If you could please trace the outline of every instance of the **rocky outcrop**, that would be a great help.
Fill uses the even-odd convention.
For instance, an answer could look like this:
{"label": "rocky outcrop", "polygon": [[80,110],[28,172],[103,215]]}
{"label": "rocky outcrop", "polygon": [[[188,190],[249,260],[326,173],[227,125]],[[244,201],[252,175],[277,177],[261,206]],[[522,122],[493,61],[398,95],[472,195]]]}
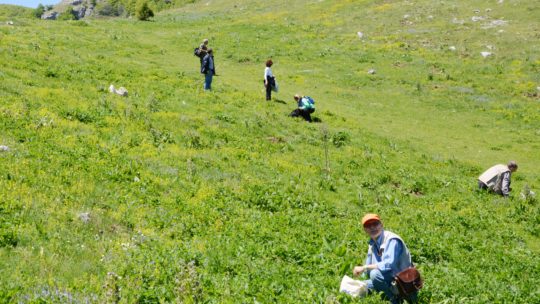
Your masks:
{"label": "rocky outcrop", "polygon": [[64,12],[70,7],[72,8],[76,18],[81,19],[87,17],[92,16],[95,8],[95,4],[104,1],[102,0],[64,0],[59,3],[53,7],[53,9],[44,13],[41,18],[48,20],[52,20],[57,19],[58,16]]}
{"label": "rocky outcrop", "polygon": [[41,17],[41,19],[48,20],[54,20],[58,18],[59,13],[55,11],[46,11]]}
{"label": "rocky outcrop", "polygon": [[85,17],[85,13],[87,9],[87,7],[85,6],[81,6],[77,11],[77,19],[81,19]]}
{"label": "rocky outcrop", "polygon": [[94,11],[94,7],[92,6],[90,7],[89,7],[86,9],[83,17],[88,17],[93,15]]}

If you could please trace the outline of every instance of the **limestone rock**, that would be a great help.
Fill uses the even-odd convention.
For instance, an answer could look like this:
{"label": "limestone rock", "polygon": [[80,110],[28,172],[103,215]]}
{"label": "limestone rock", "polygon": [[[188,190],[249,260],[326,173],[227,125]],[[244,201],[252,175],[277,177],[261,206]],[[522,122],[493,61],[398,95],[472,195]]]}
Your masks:
{"label": "limestone rock", "polygon": [[121,87],[117,89],[111,84],[109,88],[109,92],[117,94],[121,96],[128,96],[128,92],[126,88],[122,87]]}
{"label": "limestone rock", "polygon": [[470,19],[474,22],[481,21],[485,19],[484,17],[480,16],[474,16]]}
{"label": "limestone rock", "polygon": [[484,51],[482,52],[481,53],[481,54],[483,58],[486,58],[493,55],[492,54],[491,52]]}
{"label": "limestone rock", "polygon": [[46,20],[56,20],[59,15],[59,13],[54,11],[47,11],[49,12],[45,12],[41,17],[41,19]]}
{"label": "limestone rock", "polygon": [[84,212],[79,214],[79,219],[84,223],[88,223],[90,220],[90,213],[88,212]]}

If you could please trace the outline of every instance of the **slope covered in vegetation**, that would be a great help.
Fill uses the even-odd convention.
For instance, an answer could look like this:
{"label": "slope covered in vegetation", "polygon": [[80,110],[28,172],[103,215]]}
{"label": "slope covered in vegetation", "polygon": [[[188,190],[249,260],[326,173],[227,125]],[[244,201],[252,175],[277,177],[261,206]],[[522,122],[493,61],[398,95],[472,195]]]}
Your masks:
{"label": "slope covered in vegetation", "polygon": [[[221,1],[198,2],[156,15],[154,23],[122,19],[60,22],[13,18],[13,26],[0,19],[0,146],[5,146],[0,153],[0,295],[1,302],[159,302],[328,302],[358,302],[338,293],[339,279],[364,261],[367,244],[358,220],[367,211],[381,214],[387,228],[403,236],[427,282],[420,295],[420,302],[471,303],[534,303],[539,301],[540,209],[536,197],[521,198],[520,192],[527,187],[538,193],[539,184],[540,106],[537,88],[540,84],[539,5],[529,1],[469,1],[455,4],[444,1],[269,1]],[[513,158],[521,167],[513,177],[513,195],[507,200],[475,190],[476,178],[484,168]],[[203,92],[198,59],[191,53],[204,37],[215,50],[217,73],[212,92]],[[315,97],[319,122],[310,124],[286,116],[294,107],[292,96],[297,92]],[[280,89],[274,102],[263,102],[262,78],[265,59],[272,58]],[[127,98],[109,93],[110,84],[129,90]],[[377,303],[381,300],[370,296],[365,303]]]}

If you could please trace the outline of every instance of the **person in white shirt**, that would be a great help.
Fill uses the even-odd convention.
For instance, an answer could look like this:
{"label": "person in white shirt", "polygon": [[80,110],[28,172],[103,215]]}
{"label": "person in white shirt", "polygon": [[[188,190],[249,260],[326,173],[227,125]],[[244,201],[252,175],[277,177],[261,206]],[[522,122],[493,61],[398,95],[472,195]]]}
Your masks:
{"label": "person in white shirt", "polygon": [[511,161],[506,165],[501,165],[503,164],[496,165],[490,168],[480,175],[478,179],[478,183],[479,189],[487,189],[505,197],[508,197],[511,190],[510,183],[511,185],[511,174],[517,171],[518,167],[517,163],[515,161]]}
{"label": "person in white shirt", "polygon": [[264,83],[266,90],[266,99],[267,101],[271,100],[271,94],[272,90],[275,86],[275,78],[272,72],[271,67],[273,65],[273,61],[270,59],[266,61],[266,67],[264,73]]}

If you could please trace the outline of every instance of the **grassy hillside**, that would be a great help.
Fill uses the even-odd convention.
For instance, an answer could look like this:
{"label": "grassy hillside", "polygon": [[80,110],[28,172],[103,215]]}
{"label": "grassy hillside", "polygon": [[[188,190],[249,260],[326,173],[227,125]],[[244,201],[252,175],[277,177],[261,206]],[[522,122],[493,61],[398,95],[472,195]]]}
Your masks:
{"label": "grassy hillside", "polygon": [[[519,198],[523,188],[540,189],[540,98],[539,5],[531,1],[416,1],[248,1],[202,1],[159,14],[152,23],[123,19],[54,22],[10,17],[14,25],[6,25],[6,6],[0,6],[0,144],[9,148],[0,154],[0,302],[160,302],[265,303],[348,302],[381,303],[375,296],[361,302],[338,293],[340,278],[365,260],[366,240],[358,221],[365,212],[380,213],[387,228],[403,236],[426,281],[420,296],[421,303],[534,303],[540,301],[540,211],[537,198]],[[476,177],[490,165],[516,159],[521,167],[513,177],[513,195],[507,200],[475,190]],[[215,51],[217,71],[213,92],[203,92],[198,60],[191,50],[207,37]],[[292,95],[298,92],[316,98],[318,123],[309,124],[286,116],[294,107]],[[262,79],[265,59],[272,57],[280,88],[273,103],[264,102]],[[128,98],[108,93],[110,84],[127,88]],[[483,50],[493,54],[483,59]]]}
{"label": "grassy hillside", "polygon": [[13,5],[8,5],[0,4],[0,18],[2,18],[3,24],[6,24],[6,22],[11,21],[10,19],[15,17],[19,19],[21,19],[30,18],[32,14],[32,9],[26,8],[21,6]]}

